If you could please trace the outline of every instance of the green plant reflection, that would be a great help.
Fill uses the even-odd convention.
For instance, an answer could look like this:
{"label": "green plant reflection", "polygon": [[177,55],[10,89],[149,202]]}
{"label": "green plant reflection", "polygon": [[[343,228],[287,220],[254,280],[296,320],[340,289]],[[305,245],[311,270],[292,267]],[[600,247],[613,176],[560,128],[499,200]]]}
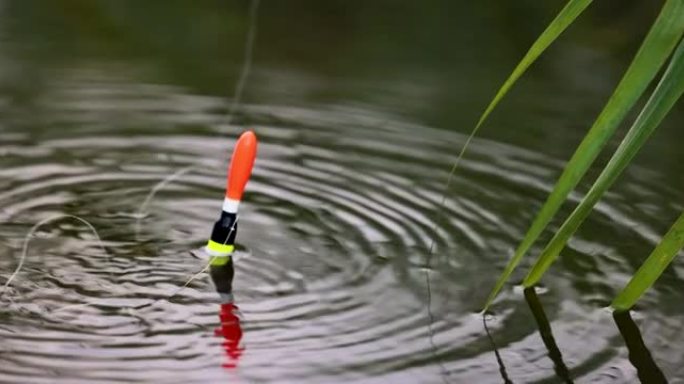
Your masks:
{"label": "green plant reflection", "polygon": [[656,364],[652,357],[651,353],[645,345],[638,327],[631,317],[628,310],[623,312],[614,312],[613,317],[627,347],[629,355],[629,360],[636,369],[639,378],[642,383],[668,383],[661,369]]}
{"label": "green plant reflection", "polygon": [[525,298],[538,326],[539,332],[543,342],[548,351],[548,356],[553,362],[556,375],[566,383],[571,383],[573,382],[567,367],[564,362],[560,351],[553,336],[551,327],[540,301],[537,296],[535,289],[532,287],[524,290]]}

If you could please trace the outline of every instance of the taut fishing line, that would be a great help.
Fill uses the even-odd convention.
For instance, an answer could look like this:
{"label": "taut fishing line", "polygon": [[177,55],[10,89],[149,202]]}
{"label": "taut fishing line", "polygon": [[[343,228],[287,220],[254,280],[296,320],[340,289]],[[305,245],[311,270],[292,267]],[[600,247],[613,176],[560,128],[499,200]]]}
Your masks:
{"label": "taut fishing line", "polygon": [[[137,310],[153,306],[158,303],[165,300],[168,301],[177,295],[208,270],[214,260],[212,257],[203,268],[199,272],[192,274],[188,280],[180,287],[178,288],[172,293],[163,298],[157,299],[149,303],[138,305],[123,307],[121,309],[133,310]],[[98,303],[81,303],[60,307],[49,312],[54,313],[76,308],[94,306]]]}
{"label": "taut fishing line", "polygon": [[[202,270],[192,275],[182,286],[177,289],[171,294],[163,300],[168,300],[174,297],[187,287],[191,283],[198,278],[210,268],[212,264],[217,258],[217,256],[209,256],[208,261]],[[234,231],[238,221],[237,217],[231,228],[229,233],[224,242],[223,245],[226,245],[231,235]],[[151,303],[136,307],[136,309],[140,309],[151,306],[155,304],[161,300],[161,298]]]}
{"label": "taut fishing line", "polygon": [[[3,297],[5,292],[9,288],[11,283],[22,270],[28,255],[28,248],[30,241],[35,233],[43,226],[55,221],[67,218],[76,220],[87,226],[94,235],[107,260],[107,263],[110,264],[111,258],[104,245],[99,234],[93,225],[85,219],[75,215],[67,214],[61,214],[49,217],[40,221],[31,227],[24,239],[23,244],[22,251],[18,265],[0,290],[0,297]],[[192,275],[184,284],[171,294],[164,298],[155,300],[151,303],[136,307],[129,307],[129,309],[146,307],[151,306],[163,300],[168,300],[174,297],[210,268],[211,264],[215,258],[210,258],[207,264],[198,272]],[[48,312],[54,313],[63,311],[69,309],[97,305],[97,303],[81,303],[61,307]],[[7,297],[13,304],[14,302],[11,297]]]}
{"label": "taut fishing line", "polygon": [[257,32],[256,24],[259,4],[260,0],[252,0],[250,5],[247,37],[245,45],[243,66],[236,85],[233,99],[226,118],[226,125],[230,124],[238,107],[241,100],[245,85],[251,69],[252,64],[253,48]]}
{"label": "taut fishing line", "polygon": [[[260,0],[252,0],[250,4],[249,17],[249,26],[246,39],[244,54],[244,60],[231,103],[224,124],[229,125],[232,121],[241,101],[252,64],[253,49],[257,33],[256,24]],[[84,219],[74,215],[62,214],[45,219],[37,223],[30,229],[25,238],[19,263],[0,291],[1,298],[11,283],[23,268],[28,252],[28,243],[35,232],[42,226],[53,221],[65,218],[71,218],[79,221],[86,225],[95,235],[109,262],[110,258],[94,226]],[[154,185],[138,209],[135,214],[135,240],[139,241],[141,222],[146,214],[147,208],[158,192],[183,175],[187,174],[197,169],[199,165],[190,165],[174,172]],[[430,281],[431,259],[434,251],[435,239],[433,235],[429,246],[425,271],[427,294],[428,327],[430,344],[442,370],[442,379],[447,383],[448,372],[436,352],[437,347],[434,341],[434,315],[431,309],[432,294]],[[469,135],[451,169],[444,186],[438,212],[431,232],[436,233],[437,224],[443,217],[448,191],[456,171],[470,143],[481,126],[478,124]],[[210,256],[205,266],[198,272],[194,274],[179,288],[165,298],[156,300],[151,303],[140,306],[129,307],[128,309],[139,309],[151,306],[163,300],[169,300],[178,294],[208,270],[217,257]],[[83,303],[63,307],[53,310],[52,313],[74,308],[91,306],[97,303]],[[237,217],[231,231],[235,228]]]}
{"label": "taut fishing line", "polygon": [[[251,70],[253,53],[257,32],[257,19],[260,0],[252,0],[250,4],[248,28],[244,52],[243,64],[235,88],[233,97],[224,122],[225,125],[229,125],[232,121],[241,101],[249,74]],[[139,237],[141,222],[145,215],[147,206],[148,206],[157,193],[179,177],[197,169],[200,166],[196,164],[182,168],[158,182],[150,191],[136,213],[136,224],[135,231],[136,241],[139,241]]]}
{"label": "taut fishing line", "polygon": [[[431,232],[432,234],[427,256],[426,260],[425,275],[428,321],[428,330],[430,342],[433,351],[433,355],[437,358],[443,373],[448,373],[441,359],[437,353],[437,347],[434,338],[434,332],[433,328],[434,318],[434,314],[432,311],[432,298],[430,277],[431,267],[431,261],[434,250],[435,242],[435,235],[438,223],[443,219],[445,214],[444,210],[450,185],[465,153],[474,137],[481,127],[481,120],[470,133],[450,170],[446,181],[444,185],[437,213],[434,217],[434,221]],[[446,381],[445,377],[442,378]]]}
{"label": "taut fishing line", "polygon": [[66,218],[70,218],[79,221],[88,227],[96,237],[99,245],[105,254],[108,263],[110,263],[110,257],[97,231],[92,224],[91,224],[86,220],[78,216],[67,214],[61,214],[49,217],[40,221],[31,227],[24,239],[23,243],[22,252],[20,258],[19,263],[0,291],[0,297],[1,297],[14,279],[21,271],[24,265],[28,252],[28,245],[34,233],[41,227],[51,222]]}
{"label": "taut fishing line", "polygon": [[139,242],[139,237],[142,219],[144,218],[147,213],[146,211],[148,206],[158,191],[162,189],[169,184],[181,176],[188,173],[198,167],[197,165],[192,165],[178,170],[172,174],[156,184],[150,191],[138,209],[135,215],[136,219],[135,228],[135,240]]}
{"label": "taut fishing line", "polygon": [[[230,124],[235,113],[240,103],[252,64],[253,49],[257,31],[256,24],[260,0],[251,0],[250,4],[248,28],[244,53],[244,60],[232,100],[226,117],[225,124]],[[40,227],[53,221],[65,218],[71,218],[79,221],[85,225],[93,232],[106,256],[109,264],[110,257],[95,227],[86,220],[78,216],[66,214],[60,214],[40,221],[29,230],[24,240],[21,257],[18,265],[0,290],[0,299],[13,281],[23,268],[28,252],[28,244],[33,235]],[[192,165],[179,169],[153,186],[135,214],[136,221],[135,226],[135,240],[139,241],[141,222],[145,215],[148,207],[158,192],[180,177],[196,169],[199,165]],[[175,296],[209,269],[217,256],[210,256],[205,266],[198,272],[194,274],[180,287],[170,295],[163,299],[157,299],[151,303],[136,307],[140,308],[153,305],[162,300],[167,300]],[[95,305],[94,303],[83,303],[59,308],[51,312],[56,312],[71,308]],[[237,217],[230,231],[234,231],[237,222]],[[7,298],[13,302],[12,298]]]}

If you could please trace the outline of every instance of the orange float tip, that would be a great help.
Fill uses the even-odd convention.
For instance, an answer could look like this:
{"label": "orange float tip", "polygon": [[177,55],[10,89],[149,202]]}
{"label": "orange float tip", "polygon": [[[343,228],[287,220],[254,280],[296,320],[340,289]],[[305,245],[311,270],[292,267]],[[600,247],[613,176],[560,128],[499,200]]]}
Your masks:
{"label": "orange float tip", "polygon": [[234,149],[229,167],[227,181],[225,197],[232,200],[240,201],[242,197],[245,187],[251,175],[252,170],[256,155],[257,147],[257,138],[254,132],[250,130],[243,133],[239,138]]}

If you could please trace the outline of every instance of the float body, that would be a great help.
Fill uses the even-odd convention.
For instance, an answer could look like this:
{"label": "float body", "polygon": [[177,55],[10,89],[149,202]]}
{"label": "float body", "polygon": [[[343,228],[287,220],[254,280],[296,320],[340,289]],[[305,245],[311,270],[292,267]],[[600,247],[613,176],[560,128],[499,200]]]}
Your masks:
{"label": "float body", "polygon": [[227,178],[225,198],[219,219],[214,223],[210,237],[205,247],[201,249],[203,255],[210,258],[210,275],[221,301],[219,313],[220,327],[215,329],[215,335],[223,338],[222,346],[225,352],[227,360],[221,365],[225,368],[235,369],[243,351],[240,345],[242,334],[238,308],[234,305],[232,291],[232,284],[234,276],[234,268],[232,255],[235,249],[235,241],[237,233],[239,203],[251,173],[256,154],[257,141],[254,133],[249,131],[242,134],[236,144],[229,167]]}
{"label": "float body", "polygon": [[195,256],[203,258],[210,258],[212,267],[225,265],[230,263],[232,268],[231,256],[235,248],[235,239],[237,234],[238,214],[239,205],[246,185],[251,175],[252,170],[256,155],[257,143],[256,135],[251,130],[242,134],[236,143],[230,162],[227,176],[225,197],[219,219],[215,222],[208,242],[199,252],[192,252]]}

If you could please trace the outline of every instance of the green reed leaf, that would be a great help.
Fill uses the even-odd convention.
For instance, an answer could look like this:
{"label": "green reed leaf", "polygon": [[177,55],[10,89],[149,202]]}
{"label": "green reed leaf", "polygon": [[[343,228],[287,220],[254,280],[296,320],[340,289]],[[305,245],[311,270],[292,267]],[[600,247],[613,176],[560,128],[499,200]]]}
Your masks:
{"label": "green reed leaf", "polygon": [[496,94],[480,117],[475,127],[471,132],[465,142],[452,166],[445,184],[444,193],[442,197],[442,205],[444,204],[446,196],[454,174],[470,144],[474,137],[490,114],[514,84],[536,60],[581,13],[594,0],[569,0],[566,5],[533,44],[525,55],[499,89]]}
{"label": "green reed leaf", "polygon": [[522,258],[549,223],[570,193],[584,175],[610,137],[653,79],[680,39],[684,28],[684,0],[667,0],[629,67],[605,106],[569,161],[549,196],[528,230],[505,269],[497,281],[484,306],[484,310],[488,309],[494,299]]}
{"label": "green reed leaf", "polygon": [[677,220],[625,287],[614,300],[611,305],[616,311],[622,311],[629,310],[638,300],[647,289],[651,287],[678,253],[684,246],[684,213]]}
{"label": "green reed leaf", "polygon": [[563,224],[546,247],[525,279],[523,283],[526,287],[536,284],[560,253],[571,237],[590,213],[594,206],[627,166],[652,133],[658,126],[684,92],[684,40],[682,40],[674,54],[665,73],[641,112],[616,151],[587,194],[569,217]]}
{"label": "green reed leaf", "polygon": [[497,93],[481,116],[476,126],[475,131],[479,128],[493,110],[514,84],[536,60],[559,36],[594,0],[570,0],[566,5],[532,45],[526,54],[500,88]]}

